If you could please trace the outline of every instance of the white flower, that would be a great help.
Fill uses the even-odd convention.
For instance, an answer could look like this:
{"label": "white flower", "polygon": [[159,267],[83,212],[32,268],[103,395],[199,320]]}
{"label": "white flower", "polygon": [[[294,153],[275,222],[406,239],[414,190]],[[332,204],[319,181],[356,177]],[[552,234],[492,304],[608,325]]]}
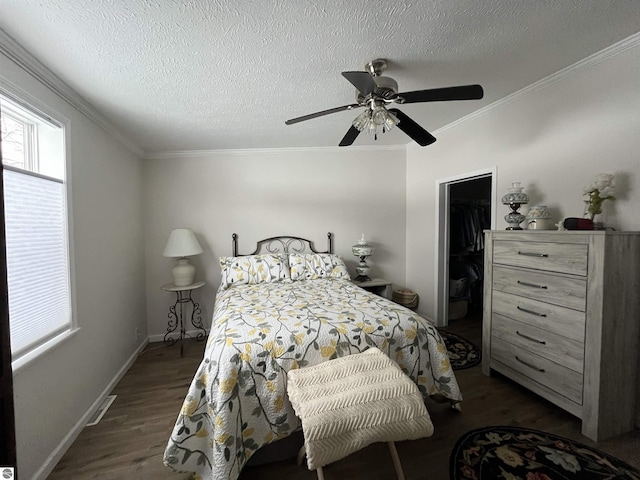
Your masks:
{"label": "white flower", "polygon": [[589,198],[585,201],[587,205],[587,210],[592,220],[596,214],[602,213],[602,203],[607,199],[615,200],[615,179],[613,174],[600,173],[596,177],[593,184],[583,189],[583,194]]}
{"label": "white flower", "polygon": [[598,190],[601,196],[609,196],[614,194],[615,180],[614,175],[605,173],[601,173],[597,175],[595,180],[593,184],[593,188]]}
{"label": "white flower", "polygon": [[602,197],[606,197],[613,196],[615,192],[614,185],[609,185],[611,186],[607,186],[600,188],[599,187],[600,196]]}

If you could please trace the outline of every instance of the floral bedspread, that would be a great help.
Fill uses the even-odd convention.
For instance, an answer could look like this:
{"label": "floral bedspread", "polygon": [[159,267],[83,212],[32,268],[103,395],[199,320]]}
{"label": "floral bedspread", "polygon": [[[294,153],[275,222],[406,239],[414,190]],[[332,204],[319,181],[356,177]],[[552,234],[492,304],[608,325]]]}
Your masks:
{"label": "floral bedspread", "polygon": [[287,436],[301,427],[286,394],[286,372],[364,350],[375,345],[397,363],[416,383],[423,394],[458,402],[462,397],[442,340],[435,327],[409,309],[361,289],[349,281],[342,279],[318,279],[286,282],[240,285],[218,292],[210,334],[203,359],[194,377],[166,449],[164,459],[166,465],[177,471],[196,472],[200,478],[210,480],[235,480],[246,462],[258,448]]}

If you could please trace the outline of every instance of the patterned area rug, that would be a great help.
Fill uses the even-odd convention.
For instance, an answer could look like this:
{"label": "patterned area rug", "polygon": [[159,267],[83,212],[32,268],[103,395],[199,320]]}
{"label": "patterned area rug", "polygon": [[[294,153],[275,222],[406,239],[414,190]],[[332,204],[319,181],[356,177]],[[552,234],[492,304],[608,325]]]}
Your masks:
{"label": "patterned area rug", "polygon": [[640,480],[640,471],[622,461],[603,452],[575,441],[540,431],[504,426],[495,426],[472,430],[459,439],[451,453],[449,470],[451,480],[579,480],[613,479],[620,480]]}
{"label": "patterned area rug", "polygon": [[442,330],[438,330],[447,347],[449,357],[453,370],[459,370],[469,368],[479,364],[481,357],[480,349],[471,342],[457,335]]}

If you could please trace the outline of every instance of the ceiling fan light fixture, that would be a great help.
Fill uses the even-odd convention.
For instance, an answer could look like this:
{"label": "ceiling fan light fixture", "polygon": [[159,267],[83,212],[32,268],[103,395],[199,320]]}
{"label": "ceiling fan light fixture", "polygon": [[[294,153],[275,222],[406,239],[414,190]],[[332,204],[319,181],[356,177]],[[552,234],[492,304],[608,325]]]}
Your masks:
{"label": "ceiling fan light fixture", "polygon": [[385,109],[386,116],[385,114],[384,118],[383,131],[389,131],[399,123],[399,119],[392,113],[388,111]]}
{"label": "ceiling fan light fixture", "polygon": [[386,122],[386,115],[388,112],[384,108],[380,106],[376,106],[371,110],[371,114],[372,122],[377,126],[382,127]]}
{"label": "ceiling fan light fixture", "polygon": [[377,140],[377,134],[389,131],[399,123],[398,118],[382,106],[376,106],[366,110],[357,117],[352,124],[358,131],[369,133]]}
{"label": "ceiling fan light fixture", "polygon": [[367,109],[359,115],[355,119],[352,124],[358,131],[362,132],[366,130],[368,126],[371,122],[371,112]]}

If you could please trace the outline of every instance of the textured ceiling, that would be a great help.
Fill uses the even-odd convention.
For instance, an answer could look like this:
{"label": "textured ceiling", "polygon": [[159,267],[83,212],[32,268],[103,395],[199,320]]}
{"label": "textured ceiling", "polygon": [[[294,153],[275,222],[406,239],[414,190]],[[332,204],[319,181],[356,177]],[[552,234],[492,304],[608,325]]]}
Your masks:
{"label": "textured ceiling", "polygon": [[[355,101],[355,89],[339,73],[346,70],[363,70],[366,63],[375,58],[388,58],[387,75],[398,81],[400,91],[479,83],[486,89],[483,100],[403,105],[399,108],[431,132],[443,126],[640,31],[640,0],[425,0],[419,1],[353,0],[0,0],[0,27],[104,115],[126,137],[146,153],[194,150],[324,146],[337,145],[359,111],[345,111],[286,127],[284,120]],[[397,129],[379,137],[378,144],[407,144],[410,139]],[[374,144],[374,139],[361,134],[353,145]]]}

